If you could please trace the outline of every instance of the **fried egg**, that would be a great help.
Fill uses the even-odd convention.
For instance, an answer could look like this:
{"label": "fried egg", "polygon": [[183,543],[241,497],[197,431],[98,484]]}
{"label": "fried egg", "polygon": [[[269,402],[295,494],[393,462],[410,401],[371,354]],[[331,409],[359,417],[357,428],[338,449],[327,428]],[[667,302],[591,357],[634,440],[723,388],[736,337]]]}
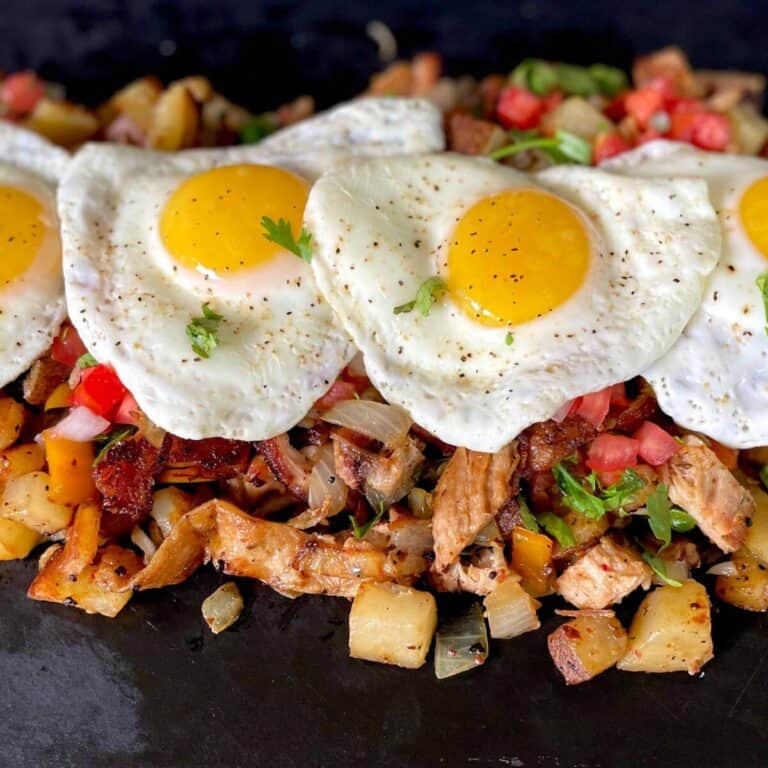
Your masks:
{"label": "fried egg", "polygon": [[480,451],[497,451],[532,423],[550,418],[571,398],[623,381],[641,371],[670,348],[699,304],[706,279],[717,262],[721,236],[704,182],[693,180],[658,181],[627,179],[585,167],[555,167],[532,178],[483,159],[447,154],[413,158],[356,159],[321,177],[310,193],[304,219],[316,242],[312,267],[320,289],[361,351],[369,377],[387,400],[406,408],[415,421],[446,442]]}
{"label": "fried egg", "polygon": [[[354,154],[435,151],[444,145],[439,111],[424,101],[402,99],[370,100],[343,106],[257,145],[167,154],[103,144],[87,145],[77,154],[59,192],[69,315],[86,345],[99,361],[111,364],[151,421],[179,436],[194,439],[216,436],[247,440],[265,439],[289,429],[302,419],[355,353],[351,341],[319,294],[309,264],[265,236],[262,217],[288,222],[293,236],[298,239],[311,180]],[[191,345],[194,328],[201,324],[214,334],[218,347],[202,350]],[[395,118],[383,135],[380,123],[384,113]]]}
{"label": "fried egg", "polygon": [[682,143],[656,141],[602,164],[606,170],[634,177],[696,177],[707,182],[712,203],[716,208],[722,233],[722,255],[717,268],[710,278],[700,307],[670,352],[651,366],[644,374],[653,386],[661,408],[680,425],[703,433],[731,447],[740,448],[768,445],[768,343],[766,315],[762,294],[756,283],[758,277],[768,270],[768,161],[759,158],[706,152]]}
{"label": "fried egg", "polygon": [[35,134],[0,120],[0,386],[5,386],[26,371],[49,347],[65,315],[64,288],[61,267],[61,246],[55,194],[56,186],[69,161],[68,153]]}

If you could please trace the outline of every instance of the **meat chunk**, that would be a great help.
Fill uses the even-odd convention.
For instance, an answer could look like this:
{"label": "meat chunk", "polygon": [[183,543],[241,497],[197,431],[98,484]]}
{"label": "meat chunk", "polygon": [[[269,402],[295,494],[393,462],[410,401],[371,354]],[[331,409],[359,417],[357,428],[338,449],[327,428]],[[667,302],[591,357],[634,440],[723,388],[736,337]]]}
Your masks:
{"label": "meat chunk", "polygon": [[197,440],[190,440],[167,434],[163,448],[166,466],[175,469],[193,470],[196,480],[221,480],[231,478],[246,472],[250,455],[250,445],[245,442],[220,438],[212,438]]}
{"label": "meat chunk", "polygon": [[483,548],[468,562],[456,561],[441,571],[433,566],[428,575],[429,584],[438,592],[467,592],[479,595],[486,595],[491,593],[501,581],[507,577],[510,572],[504,553],[503,547],[499,542]]}
{"label": "meat chunk", "polygon": [[570,603],[580,609],[602,609],[617,603],[640,586],[647,590],[651,585],[652,571],[635,550],[619,542],[610,536],[605,536],[577,561],[566,569],[559,578],[557,584],[557,592]]}
{"label": "meat chunk", "polygon": [[36,361],[23,380],[23,395],[25,400],[32,405],[42,405],[56,388],[67,380],[70,372],[69,367],[54,360],[49,355]]}
{"label": "meat chunk", "polygon": [[308,486],[311,469],[306,457],[293,447],[286,433],[273,438],[256,443],[256,450],[264,459],[269,468],[276,478],[295,496],[299,499],[306,502],[308,498]]}
{"label": "meat chunk", "polygon": [[638,57],[634,63],[632,73],[634,82],[637,87],[641,87],[658,77],[663,77],[672,82],[681,96],[698,97],[702,95],[703,89],[695,77],[685,53],[678,46],[669,46],[653,53]]}
{"label": "meat chunk", "polygon": [[683,438],[679,449],[660,470],[661,480],[667,484],[670,501],[681,507],[693,517],[704,534],[725,553],[736,551],[743,543],[746,536],[748,523],[755,511],[754,499],[704,442],[695,436],[689,435]]}
{"label": "meat chunk", "polygon": [[628,406],[615,417],[609,417],[604,424],[604,428],[621,432],[632,433],[646,420],[650,419],[658,413],[658,405],[653,390],[647,382],[643,381],[640,386],[637,396],[632,399]]}
{"label": "meat chunk", "polygon": [[522,439],[528,445],[527,472],[541,472],[550,470],[555,464],[569,456],[577,449],[595,437],[598,431],[591,423],[579,417],[569,417],[560,422],[550,420],[534,424],[522,434]]}
{"label": "meat chunk", "polygon": [[478,119],[468,114],[456,113],[451,116],[448,125],[448,143],[450,150],[469,155],[485,155],[499,148],[504,144],[506,139],[504,131],[496,124],[492,122]]}

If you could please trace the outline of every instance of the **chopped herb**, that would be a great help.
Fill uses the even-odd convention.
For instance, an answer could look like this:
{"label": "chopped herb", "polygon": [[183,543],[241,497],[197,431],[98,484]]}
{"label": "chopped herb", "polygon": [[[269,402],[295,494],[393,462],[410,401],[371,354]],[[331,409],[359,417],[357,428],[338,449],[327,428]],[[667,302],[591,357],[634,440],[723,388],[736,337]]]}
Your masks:
{"label": "chopped herb", "polygon": [[505,344],[508,346],[512,346],[514,342],[514,334],[511,332],[507,332],[506,336],[505,337]]}
{"label": "chopped herb", "polygon": [[576,545],[576,541],[572,530],[566,521],[555,514],[547,511],[539,514],[537,519],[546,532],[555,538],[562,548],[566,548],[571,547]]}
{"label": "chopped herb", "polygon": [[558,79],[555,66],[548,62],[539,59],[529,58],[520,63],[511,74],[510,79],[514,84],[525,88],[540,96],[546,95],[558,87]]}
{"label": "chopped herb", "polygon": [[575,478],[565,466],[563,462],[559,462],[551,471],[563,496],[563,502],[569,507],[589,519],[596,520],[602,518],[606,511],[603,501],[585,489],[580,481]]}
{"label": "chopped herb", "polygon": [[517,497],[517,502],[519,507],[520,515],[524,527],[531,531],[538,533],[540,529],[536,518],[531,511],[524,497],[521,495]]}
{"label": "chopped herb", "polygon": [[761,481],[766,488],[768,488],[768,464],[765,464],[760,470],[759,474]]}
{"label": "chopped herb", "polygon": [[202,308],[202,316],[194,318],[186,327],[186,333],[191,342],[192,350],[202,358],[209,358],[212,351],[217,347],[219,342],[217,332],[219,324],[224,318],[211,310],[208,303],[203,303]]}
{"label": "chopped herb", "polygon": [[559,89],[568,94],[585,97],[593,96],[600,91],[598,83],[593,79],[588,70],[583,67],[569,64],[558,64],[556,68],[557,78]]}
{"label": "chopped herb", "polygon": [[635,493],[646,485],[646,481],[632,469],[625,469],[620,480],[604,489],[601,494],[606,510],[611,511],[618,511],[621,515],[624,506],[632,500]]}
{"label": "chopped herb", "polygon": [[135,433],[136,428],[132,426],[121,426],[121,427],[97,437],[94,441],[101,446],[93,461],[94,465],[98,464],[104,457],[108,451],[112,446]]}
{"label": "chopped herb", "polygon": [[[757,286],[761,293],[764,305],[764,310],[767,323],[768,323],[768,272],[763,272],[756,280]],[[765,327],[766,334],[768,334],[768,324]]]}
{"label": "chopped herb", "polygon": [[670,544],[672,532],[671,508],[666,485],[663,483],[659,483],[654,491],[649,494],[646,503],[646,507],[648,515],[648,523],[655,537],[666,546]]}
{"label": "chopped herb", "polygon": [[86,351],[76,362],[76,367],[83,369],[93,367],[99,364],[94,356],[90,353]]}
{"label": "chopped herb", "polygon": [[668,576],[667,575],[665,563],[662,559],[648,550],[645,550],[642,555],[644,560],[648,563],[656,575],[669,586],[676,587],[681,587],[682,583]]}
{"label": "chopped herb", "polygon": [[576,135],[563,130],[557,130],[554,137],[537,137],[520,140],[499,149],[490,154],[491,159],[498,160],[525,150],[538,149],[545,151],[555,163],[564,163],[571,162],[588,165],[592,163],[592,148],[590,143]]}
{"label": "chopped herb", "polygon": [[254,117],[243,125],[240,131],[240,139],[243,144],[252,144],[257,143],[276,130],[276,126],[274,118],[267,114],[262,114]]}
{"label": "chopped herb", "polygon": [[439,277],[430,277],[423,282],[418,288],[415,299],[404,304],[396,306],[393,310],[394,314],[408,313],[416,309],[425,317],[427,317],[433,305],[447,289],[445,282]]}
{"label": "chopped herb", "polygon": [[588,68],[589,73],[600,89],[602,93],[612,98],[620,92],[628,87],[628,81],[625,72],[618,68],[599,63],[595,63]]}
{"label": "chopped herb", "polygon": [[632,469],[625,469],[620,480],[604,489],[598,489],[597,473],[593,472],[581,480],[574,477],[565,465],[567,459],[557,464],[552,470],[565,504],[589,519],[601,519],[607,511],[618,511],[621,515],[624,505],[630,502],[635,492],[645,485],[645,481]]}
{"label": "chopped herb", "polygon": [[626,75],[622,70],[599,63],[584,67],[529,58],[520,63],[510,75],[511,83],[525,88],[540,96],[545,96],[557,89],[567,94],[587,97],[600,93],[612,97],[628,86]]}
{"label": "chopped herb", "polygon": [[297,241],[294,237],[290,222],[280,217],[277,223],[269,217],[263,216],[261,220],[261,224],[264,230],[264,238],[283,247],[308,263],[312,260],[312,235],[303,227]]}
{"label": "chopped herb", "polygon": [[384,516],[385,510],[384,501],[379,501],[379,510],[375,516],[362,525],[359,525],[353,515],[349,515],[349,519],[352,527],[355,538],[360,539],[364,538],[371,528],[377,524],[382,518]]}
{"label": "chopped herb", "polygon": [[693,530],[696,526],[696,522],[693,517],[679,507],[671,506],[670,513],[672,530],[679,533],[685,533]]}

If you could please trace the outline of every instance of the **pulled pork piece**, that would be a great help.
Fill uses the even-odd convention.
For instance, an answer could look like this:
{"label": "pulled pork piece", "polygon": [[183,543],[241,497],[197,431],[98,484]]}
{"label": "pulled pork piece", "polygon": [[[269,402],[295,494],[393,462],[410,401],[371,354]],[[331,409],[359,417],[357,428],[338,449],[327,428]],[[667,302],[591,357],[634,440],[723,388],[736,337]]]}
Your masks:
{"label": "pulled pork piece", "polygon": [[766,82],[765,76],[760,74],[735,71],[698,70],[694,72],[697,81],[706,95],[708,106],[719,111],[726,112],[742,102],[747,102],[758,109],[762,108]]}
{"label": "pulled pork piece", "polygon": [[652,571],[635,550],[618,542],[614,537],[606,536],[563,572],[557,582],[557,592],[573,605],[579,608],[602,609],[617,603],[640,586],[647,590],[651,586]]}
{"label": "pulled pork piece", "polygon": [[390,452],[380,454],[361,447],[337,431],[333,436],[335,466],[337,474],[349,488],[363,493],[373,508],[377,510],[380,504],[388,506],[402,499],[415,485],[414,473],[424,460],[420,443],[409,436]]}
{"label": "pulled pork piece", "polygon": [[167,434],[163,447],[165,458],[162,480],[166,482],[181,482],[223,480],[237,476],[246,472],[250,456],[250,445],[245,442],[220,438],[211,438],[199,440],[189,440]]}
{"label": "pulled pork piece", "polygon": [[496,454],[482,453],[461,448],[457,449],[440,477],[433,496],[433,529],[435,557],[434,569],[440,573],[457,561],[462,551],[474,541],[478,533],[492,521],[510,497],[510,479],[519,461],[519,456],[514,446],[510,444]]}
{"label": "pulled pork piece", "polygon": [[287,434],[282,434],[274,438],[258,442],[256,446],[257,453],[262,456],[274,476],[297,498],[306,502],[308,498],[309,477],[311,472],[311,467],[306,457],[291,445]]}
{"label": "pulled pork piece", "polygon": [[553,420],[537,423],[528,428],[521,436],[521,440],[527,444],[528,451],[527,472],[539,472],[548,471],[560,461],[573,454],[575,450],[585,444],[597,435],[598,431],[591,423],[579,417],[568,417],[559,423]]}
{"label": "pulled pork piece", "polygon": [[658,413],[658,405],[652,389],[648,383],[643,381],[636,397],[634,397],[628,406],[615,417],[609,417],[604,424],[604,429],[630,433],[639,428],[643,421],[650,419]]}
{"label": "pulled pork piece", "polygon": [[478,119],[468,114],[456,113],[450,117],[448,125],[448,145],[450,150],[469,155],[486,155],[504,145],[506,141],[506,134],[498,125],[492,122]]}
{"label": "pulled pork piece", "polygon": [[161,468],[161,451],[139,435],[114,443],[94,467],[93,474],[96,487],[103,497],[102,533],[108,537],[122,535],[149,516],[153,501],[152,492]]}
{"label": "pulled pork piece", "polygon": [[54,390],[61,384],[67,381],[70,373],[69,367],[56,361],[51,356],[45,356],[35,362],[23,380],[23,397],[30,405],[43,405]]}
{"label": "pulled pork piece", "polygon": [[633,80],[636,87],[641,87],[658,77],[663,77],[672,82],[680,95],[696,98],[703,94],[703,88],[694,75],[685,53],[678,46],[669,46],[653,53],[635,58],[632,73]]}
{"label": "pulled pork piece", "polygon": [[467,592],[479,595],[486,595],[491,593],[501,581],[510,576],[510,570],[505,557],[503,545],[499,542],[494,542],[488,547],[481,548],[466,562],[459,560],[453,563],[444,570],[431,569],[428,575],[428,580],[433,589],[440,592]]}
{"label": "pulled pork piece", "polygon": [[679,449],[660,470],[661,480],[667,484],[669,499],[693,517],[704,534],[725,553],[733,552],[742,545],[746,536],[748,523],[756,509],[753,497],[737,480],[703,441],[691,434],[683,438]]}

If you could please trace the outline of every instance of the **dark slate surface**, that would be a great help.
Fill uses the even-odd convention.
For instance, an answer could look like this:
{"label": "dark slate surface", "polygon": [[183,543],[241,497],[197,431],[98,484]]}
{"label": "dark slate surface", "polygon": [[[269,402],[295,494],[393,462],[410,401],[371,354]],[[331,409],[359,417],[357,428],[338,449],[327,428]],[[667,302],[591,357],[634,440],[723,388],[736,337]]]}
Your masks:
{"label": "dark slate surface", "polygon": [[[766,619],[722,609],[716,617],[717,658],[698,678],[607,673],[587,686],[565,689],[547,658],[544,632],[495,646],[486,668],[438,685],[430,668],[412,673],[346,659],[346,603],[331,599],[286,600],[257,585],[246,584],[247,612],[236,628],[214,639],[203,626],[198,605],[221,578],[205,571],[178,589],[140,596],[114,621],[25,600],[22,595],[35,570],[32,563],[0,564],[0,765],[16,768],[227,766],[361,766],[609,767],[614,766],[765,766],[768,762],[766,687],[768,683]],[[524,3],[388,2],[382,7],[364,4],[219,2],[6,0],[0,6],[0,68],[37,67],[48,77],[70,83],[75,96],[95,101],[132,76],[152,71],[166,78],[197,71],[210,74],[223,90],[260,109],[307,90],[327,101],[360,91],[376,63],[374,49],[363,34],[364,23],[374,16],[390,22],[407,52],[436,46],[445,53],[452,72],[507,68],[528,53],[627,64],[633,53],[676,40],[688,48],[699,65],[751,67],[768,72],[768,47],[764,43],[768,6],[764,3],[607,3],[530,0]]]}

